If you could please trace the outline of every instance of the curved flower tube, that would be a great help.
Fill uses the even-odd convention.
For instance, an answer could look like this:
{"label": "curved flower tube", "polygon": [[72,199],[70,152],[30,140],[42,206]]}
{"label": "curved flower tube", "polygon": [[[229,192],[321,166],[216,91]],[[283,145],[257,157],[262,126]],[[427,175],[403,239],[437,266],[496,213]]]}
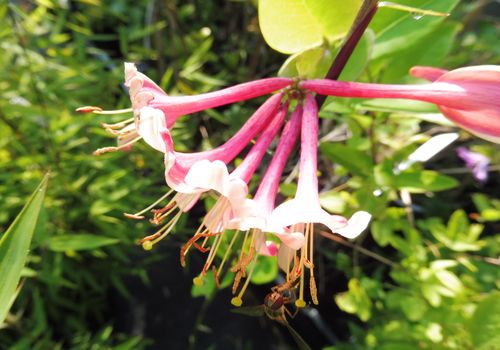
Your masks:
{"label": "curved flower tube", "polygon": [[201,161],[208,161],[213,162],[219,159],[222,163],[227,164],[235,158],[250,142],[270,121],[277,112],[284,94],[279,93],[272,96],[260,107],[255,112],[235,135],[222,145],[212,150],[201,152],[187,154],[173,151],[173,142],[169,132],[165,129],[162,134],[164,143],[165,157],[165,165],[166,169],[165,174],[166,181],[169,187],[183,193],[188,193],[198,190],[193,183],[186,182],[186,178],[193,179],[199,176],[206,176],[211,172],[201,172],[196,169],[191,170],[194,164]]}
{"label": "curved flower tube", "polygon": [[104,129],[118,137],[118,146],[99,149],[94,153],[99,154],[126,148],[142,138],[152,147],[159,151],[163,151],[162,143],[159,130],[164,128],[169,129],[173,126],[178,118],[184,115],[249,99],[268,94],[286,87],[292,84],[295,80],[287,78],[267,78],[237,85],[216,91],[192,96],[169,96],[155,83],[147,76],[139,72],[133,63],[125,63],[125,86],[129,88],[129,92],[132,108],[128,109],[112,111],[104,111],[98,107],[89,106],[78,108],[77,111],[83,113],[92,112],[98,114],[118,114],[133,111],[134,117],[115,124],[103,124]]}
{"label": "curved flower tube", "polygon": [[[254,230],[258,232],[256,246],[258,252],[263,255],[274,255],[276,248],[273,244],[266,242],[264,232],[269,232],[268,225],[269,219],[274,208],[277,195],[282,174],[288,158],[296,143],[301,129],[302,110],[302,105],[298,103],[289,120],[283,130],[274,155],[260,183],[256,193],[253,199],[247,199],[244,205],[233,220],[229,224],[231,228],[245,231]],[[284,244],[294,249],[298,249],[303,245],[304,239],[303,234],[283,233],[279,232],[277,234]]]}
{"label": "curved flower tube", "polygon": [[313,303],[318,304],[314,272],[313,251],[314,223],[322,223],[332,231],[349,238],[353,238],[359,235],[367,226],[371,218],[369,213],[361,211],[354,214],[350,220],[338,215],[331,215],[321,208],[318,191],[317,164],[318,120],[318,109],[314,98],[310,93],[305,96],[301,135],[301,146],[299,168],[299,177],[296,195],[293,199],[281,204],[271,213],[270,226],[278,232],[299,232],[303,234],[305,243],[300,249],[300,259],[295,258],[292,273],[290,264],[291,260],[299,254],[285,245],[281,245],[278,254],[280,266],[287,272],[287,276],[300,276],[300,293],[296,303],[296,307],[305,307],[304,294],[304,282],[305,268],[310,270],[310,292]]}
{"label": "curved flower tube", "polygon": [[482,138],[500,144],[500,66],[478,66],[462,68],[447,72],[439,69],[427,67],[415,67],[409,72],[415,76],[431,80],[431,84],[413,85],[398,85],[355,83],[326,80],[312,80],[301,82],[300,87],[322,94],[335,96],[365,98],[400,98],[424,101],[436,104],[444,115],[459,126]]}
{"label": "curved flower tube", "polygon": [[[201,284],[205,275],[211,266],[220,244],[225,238],[228,224],[241,209],[245,202],[248,192],[247,184],[256,170],[271,143],[280,130],[288,110],[288,103],[284,103],[280,108],[239,166],[230,174],[226,172],[223,177],[215,180],[213,186],[202,179],[203,173],[199,177],[201,181],[191,181],[187,175],[185,180],[197,188],[208,185],[207,190],[212,189],[217,190],[220,195],[214,206],[210,209],[193,237],[181,248],[181,262],[184,266],[185,253],[200,238],[215,237],[211,245],[210,251],[203,269],[199,276],[194,279],[194,284]],[[253,260],[255,248],[255,239],[251,234],[249,248],[242,244],[240,258],[237,264],[232,270],[236,273],[235,282],[236,288],[241,278],[246,277],[246,268]],[[196,247],[202,251],[206,250],[207,239],[201,245]]]}
{"label": "curved flower tube", "polygon": [[[158,224],[167,221],[157,232],[144,238],[140,242],[145,249],[149,250],[158,242],[169,234],[183,213],[189,211],[197,201],[202,193],[212,190],[221,196],[214,207],[208,212],[195,236],[200,237],[220,233],[225,225],[244,202],[248,193],[247,184],[272,140],[277,134],[286,114],[288,103],[279,108],[283,94],[278,94],[271,97],[244,125],[239,132],[223,145],[211,151],[201,152],[191,154],[177,153],[173,151],[173,143],[167,128],[161,129],[160,134],[164,141],[163,148],[165,152],[166,180],[172,189],[149,207],[134,214],[125,214],[130,218],[143,219],[142,214],[153,208],[157,204],[168,199],[167,203],[163,208],[155,210],[152,222]],[[237,156],[266,125],[267,125],[255,144],[240,166],[230,176],[226,165]],[[196,240],[190,240],[186,246],[195,245]],[[181,262],[183,262],[184,251],[181,255]]]}

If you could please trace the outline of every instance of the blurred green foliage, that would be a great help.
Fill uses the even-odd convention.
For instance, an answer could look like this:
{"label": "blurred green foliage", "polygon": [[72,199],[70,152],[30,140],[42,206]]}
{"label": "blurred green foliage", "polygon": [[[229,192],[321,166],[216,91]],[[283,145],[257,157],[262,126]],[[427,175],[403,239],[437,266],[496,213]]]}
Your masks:
{"label": "blurred green foliage", "polygon": [[[41,0],[34,2],[20,0],[0,3],[0,61],[4,69],[0,70],[0,230],[4,233],[48,169],[52,178],[34,235],[22,290],[0,333],[0,347],[12,349],[138,349],[160,341],[147,339],[149,333],[117,331],[111,294],[135,301],[128,279],[132,276],[149,286],[152,265],[159,264],[171,253],[156,249],[146,255],[134,242],[150,230],[148,223],[126,221],[122,213],[142,209],[165,192],[161,155],[139,143],[130,151],[93,157],[92,150],[115,143],[98,125],[120,118],[75,114],[76,106],[97,105],[107,109],[126,108],[130,105],[123,84],[122,61],[133,61],[170,94],[191,94],[274,74],[314,77],[324,75],[341,43],[335,39],[287,58],[268,49],[259,31],[257,11],[252,1],[161,1],[91,0],[69,1]],[[347,215],[361,208],[375,215],[370,231],[348,247],[324,240],[317,248],[322,267],[319,310],[325,318],[327,327],[344,331],[331,349],[494,349],[498,342],[500,215],[498,169],[500,162],[498,147],[475,139],[462,131],[460,142],[492,158],[490,180],[485,186],[475,182],[453,151],[453,146],[426,164],[418,163],[399,173],[394,169],[431,135],[454,130],[431,105],[411,102],[344,99],[328,99],[322,111],[320,171],[322,202],[326,209]],[[433,65],[448,68],[478,64],[500,64],[498,18],[500,11],[487,1],[429,0],[403,0],[399,3],[453,13],[450,19],[423,17],[381,8],[341,78],[375,82],[415,82],[406,72],[413,65]],[[209,111],[181,120],[172,132],[180,150],[206,149],[222,143],[250,115],[257,101]],[[196,216],[179,224],[176,234],[160,244],[179,246],[199,220]],[[270,283],[278,273],[271,258],[260,265],[252,281],[256,284]],[[209,278],[203,288],[192,287],[192,297],[205,296],[204,311],[214,299],[215,282]],[[201,315],[194,324],[182,326],[193,330],[187,343],[196,348],[195,337],[203,333]],[[331,343],[308,333],[309,327],[298,325],[299,333],[318,347]],[[260,339],[235,340],[233,348],[250,348]],[[280,187],[283,198],[293,193],[294,182],[289,180]],[[272,346],[278,347],[288,343],[273,330]],[[217,336],[209,341],[214,348],[229,347]],[[189,286],[195,272],[184,275]],[[224,321],[213,326],[216,335]]]}

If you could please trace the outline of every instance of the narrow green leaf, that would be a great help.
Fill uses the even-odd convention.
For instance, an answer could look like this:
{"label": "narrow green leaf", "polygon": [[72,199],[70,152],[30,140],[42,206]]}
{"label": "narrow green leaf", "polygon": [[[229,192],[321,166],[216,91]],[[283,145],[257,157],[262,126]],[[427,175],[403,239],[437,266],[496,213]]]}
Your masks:
{"label": "narrow green leaf", "polygon": [[[406,49],[419,41],[425,36],[433,31],[438,24],[445,19],[441,17],[426,16],[422,17],[415,17],[410,14],[408,14],[391,23],[385,28],[378,33],[373,55],[373,59],[384,57],[391,55],[398,51]],[[438,1],[428,1],[423,3],[419,8],[444,12],[450,12],[457,4],[459,0],[442,0]]]}
{"label": "narrow green leaf", "polygon": [[39,214],[42,206],[49,177],[47,173],[22,210],[0,240],[0,324],[4,320],[14,300],[13,296],[16,292],[17,287],[25,264],[33,234],[35,230]]}
{"label": "narrow green leaf", "polygon": [[60,235],[51,237],[48,243],[49,248],[54,251],[61,252],[73,250],[90,250],[98,248],[104,246],[115,244],[119,242],[119,240],[115,238],[108,237],[90,234],[69,234],[67,235]]}

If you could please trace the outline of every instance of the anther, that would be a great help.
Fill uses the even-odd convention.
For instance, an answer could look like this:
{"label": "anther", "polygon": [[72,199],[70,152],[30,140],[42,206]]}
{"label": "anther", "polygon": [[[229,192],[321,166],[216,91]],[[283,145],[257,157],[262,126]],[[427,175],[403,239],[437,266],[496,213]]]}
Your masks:
{"label": "anther", "polygon": [[295,306],[298,308],[305,308],[306,306],[306,302],[302,299],[297,299],[295,302]]}
{"label": "anther", "polygon": [[123,213],[124,216],[131,219],[139,220],[143,220],[145,217],[141,215],[131,214],[127,213]]}
{"label": "anther", "polygon": [[231,304],[236,307],[241,307],[241,306],[243,303],[242,298],[238,296],[231,298]]}
{"label": "anther", "polygon": [[148,251],[152,250],[153,246],[153,243],[151,241],[147,240],[147,241],[142,242],[142,248],[147,251]]}
{"label": "anther", "polygon": [[75,111],[79,113],[92,113],[99,112],[103,111],[103,109],[99,107],[95,106],[84,106],[76,109]]}
{"label": "anther", "polygon": [[193,284],[199,287],[201,287],[203,285],[204,279],[204,277],[201,273],[200,275],[194,278],[193,279]]}

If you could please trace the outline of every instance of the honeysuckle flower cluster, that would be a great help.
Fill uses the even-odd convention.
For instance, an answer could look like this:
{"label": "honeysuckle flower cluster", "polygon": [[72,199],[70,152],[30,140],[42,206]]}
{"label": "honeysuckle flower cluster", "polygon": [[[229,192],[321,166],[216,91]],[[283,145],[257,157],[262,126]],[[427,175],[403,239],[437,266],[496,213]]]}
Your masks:
{"label": "honeysuckle flower cluster", "polygon": [[[415,67],[410,72],[415,76],[433,81],[429,84],[415,85],[385,85],[341,82],[330,80],[306,80],[283,78],[267,78],[196,96],[169,96],[149,78],[136,70],[135,64],[125,63],[125,84],[129,90],[131,109],[104,112],[100,107],[82,107],[78,111],[102,114],[132,113],[133,117],[116,124],[103,124],[104,128],[117,137],[117,146],[96,150],[97,154],[128,148],[141,139],[156,150],[164,154],[165,180],[170,190],[149,207],[134,214],[125,214],[131,218],[144,219],[147,212],[153,212],[152,222],[160,227],[156,232],[139,240],[145,250],[149,250],[172,231],[181,216],[192,208],[204,193],[216,194],[217,199],[197,229],[180,250],[181,265],[185,265],[185,257],[194,248],[208,255],[201,272],[192,281],[200,286],[208,272],[213,273],[218,285],[220,276],[229,270],[234,273],[232,305],[240,306],[260,255],[277,256],[279,266],[286,274],[286,282],[300,290],[295,305],[304,308],[309,300],[318,304],[314,267],[314,224],[321,224],[333,232],[350,239],[355,238],[367,228],[372,215],[363,211],[356,212],[349,218],[331,214],[322,209],[319,201],[317,165],[318,127],[318,107],[313,93],[342,97],[395,98],[416,99],[436,104],[447,117],[458,125],[482,137],[496,142],[500,142],[500,69],[496,66],[483,66],[458,69],[450,72],[430,67]],[[179,118],[197,112],[270,94],[272,94],[248,119],[238,132],[222,145],[204,152],[184,153],[175,151],[171,130]],[[280,183],[285,167],[298,144],[300,154],[297,190],[294,198],[280,204],[276,203]],[[249,192],[249,182],[259,167],[267,168],[254,194]],[[272,160],[266,165],[262,161],[267,152],[273,152]],[[244,158],[236,167],[233,162],[238,157]],[[156,209],[161,203],[166,203],[162,208]]]}

